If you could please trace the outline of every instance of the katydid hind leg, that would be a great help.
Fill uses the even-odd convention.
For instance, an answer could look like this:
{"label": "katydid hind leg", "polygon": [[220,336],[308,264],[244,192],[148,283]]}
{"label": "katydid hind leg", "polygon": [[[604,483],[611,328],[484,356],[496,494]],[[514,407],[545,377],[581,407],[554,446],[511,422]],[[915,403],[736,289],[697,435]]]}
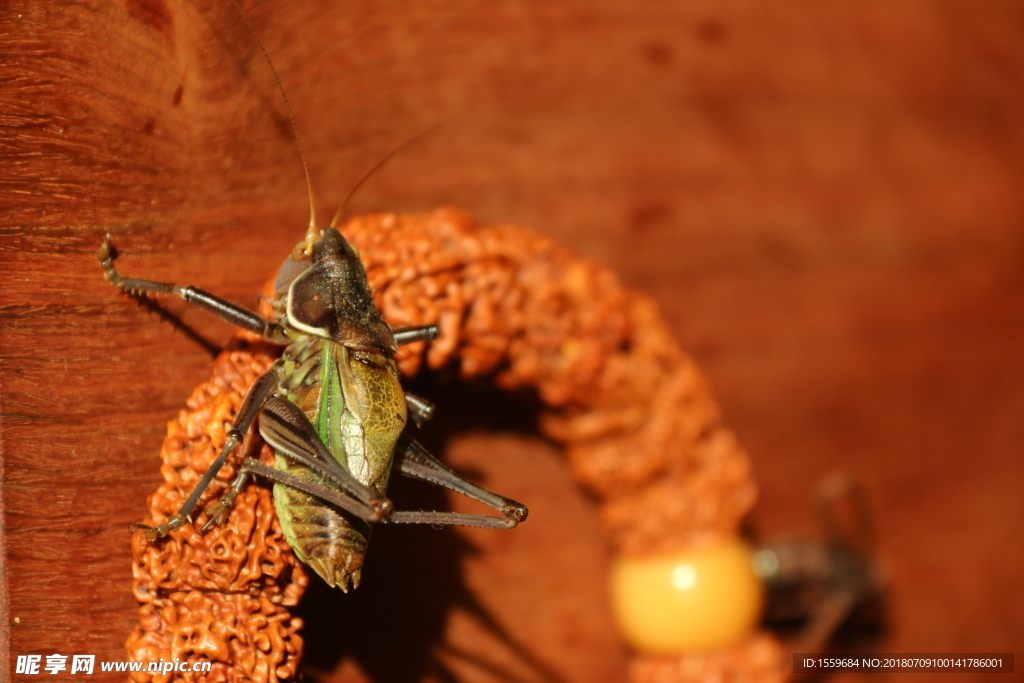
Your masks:
{"label": "katydid hind leg", "polygon": [[423,524],[449,526],[462,526],[499,529],[514,529],[520,521],[512,517],[496,517],[492,516],[449,512],[419,511],[398,511],[382,521],[394,524]]}
{"label": "katydid hind leg", "polygon": [[[264,406],[259,422],[260,433],[274,450],[323,475],[359,506],[359,512],[352,512],[357,516],[368,521],[377,521],[391,513],[391,502],[376,490],[358,480],[336,460],[307,417],[295,403],[280,396],[271,396]],[[326,498],[314,492],[305,492],[320,498]],[[325,486],[317,486],[325,490],[334,490]]]}
{"label": "katydid hind leg", "polygon": [[132,528],[144,529],[147,540],[152,542],[167,535],[171,530],[179,528],[187,522],[203,493],[219,472],[232,452],[241,444],[247,431],[256,418],[266,401],[278,384],[279,378],[280,360],[257,379],[247,394],[231,427],[228,431],[224,447],[178,511],[165,523],[154,527],[138,523]]}
{"label": "katydid hind leg", "polygon": [[186,302],[193,304],[213,314],[232,325],[259,335],[268,340],[277,343],[289,342],[278,324],[217,296],[194,287],[148,280],[122,277],[113,266],[118,253],[111,242],[110,235],[106,235],[102,244],[96,255],[104,271],[104,277],[113,286],[129,294],[140,294],[151,292],[176,295]]}
{"label": "katydid hind leg", "polygon": [[386,516],[392,514],[390,501],[385,499],[384,504],[373,507],[362,503],[346,493],[321,485],[281,470],[255,459],[248,459],[241,464],[244,470],[279,484],[285,485],[316,497],[325,502],[333,505],[346,511],[367,522],[375,522],[385,520]]}
{"label": "katydid hind leg", "polygon": [[420,444],[407,434],[403,434],[396,449],[396,462],[400,472],[406,476],[419,479],[445,487],[491,507],[501,513],[502,517],[447,512],[409,511],[394,512],[386,521],[393,523],[415,523],[469,526],[491,528],[513,528],[527,518],[528,510],[525,505],[473,484],[456,473],[436,459]]}

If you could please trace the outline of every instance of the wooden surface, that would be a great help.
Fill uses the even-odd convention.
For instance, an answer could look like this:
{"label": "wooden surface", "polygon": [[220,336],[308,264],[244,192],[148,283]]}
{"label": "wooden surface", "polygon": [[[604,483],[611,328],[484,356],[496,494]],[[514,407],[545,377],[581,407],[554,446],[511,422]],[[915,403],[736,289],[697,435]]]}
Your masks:
{"label": "wooden surface", "polygon": [[[488,223],[515,222],[544,230],[563,243],[618,270],[627,284],[657,297],[685,345],[708,372],[729,422],[751,453],[764,489],[752,523],[763,537],[812,530],[809,493],[821,476],[842,468],[864,481],[879,520],[881,546],[893,572],[890,627],[880,645],[890,651],[1009,651],[1024,640],[1022,523],[1024,506],[1024,9],[1006,1],[765,3],[661,2],[332,2],[245,3],[292,99],[325,220],[361,176],[391,150],[436,123],[442,126],[404,150],[362,188],[350,209],[412,210],[454,203]],[[0,658],[29,653],[90,653],[116,660],[136,612],[129,587],[128,525],[137,520],[158,478],[156,454],[167,422],[209,370],[209,350],[105,285],[92,256],[104,231],[114,233],[124,272],[194,284],[246,304],[299,237],[308,219],[301,170],[283,106],[255,42],[227,3],[144,0],[59,4],[12,0],[0,5],[0,387],[4,573]],[[586,500],[574,491],[555,451],[531,434],[529,408],[426,379],[446,421],[436,434],[452,462],[531,506],[531,520],[513,535],[404,533],[376,538],[379,599],[367,590],[352,602],[314,591],[325,611],[310,613],[311,666],[337,680],[417,681],[443,664],[463,680],[622,680],[624,655],[608,623],[603,592],[605,555]],[[172,304],[215,347],[228,337],[227,327]],[[944,680],[988,680],[981,673]]]}

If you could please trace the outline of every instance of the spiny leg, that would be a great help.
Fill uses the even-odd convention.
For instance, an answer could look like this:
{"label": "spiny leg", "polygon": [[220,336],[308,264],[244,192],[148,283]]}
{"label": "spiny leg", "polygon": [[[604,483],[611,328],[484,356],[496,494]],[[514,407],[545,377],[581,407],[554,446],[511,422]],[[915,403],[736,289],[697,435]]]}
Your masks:
{"label": "spiny leg", "polygon": [[445,512],[409,511],[394,512],[385,522],[395,523],[413,523],[455,525],[491,528],[513,528],[528,517],[528,509],[522,504],[489,491],[466,480],[434,458],[425,448],[414,439],[403,433],[396,449],[396,457],[401,474],[443,486],[491,507],[501,513],[502,517]]}
{"label": "spiny leg", "polygon": [[435,408],[434,404],[423,398],[406,391],[404,395],[409,414],[417,427],[421,427],[427,421],[432,418]]}
{"label": "spiny leg", "polygon": [[206,489],[222,468],[231,452],[241,444],[246,433],[270,395],[277,385],[279,380],[280,360],[257,379],[243,401],[242,405],[227,435],[224,447],[176,514],[165,523],[153,527],[137,523],[133,528],[145,529],[145,537],[151,542],[167,535],[171,530],[179,528],[185,524]]}
{"label": "spiny leg", "polygon": [[396,329],[392,331],[396,342],[399,346],[421,341],[428,341],[437,339],[439,335],[439,327],[435,324]]}
{"label": "spiny leg", "polygon": [[260,431],[265,440],[278,452],[318,472],[338,487],[340,491],[302,479],[263,464],[257,465],[246,460],[246,465],[253,473],[298,489],[332,503],[369,522],[376,522],[390,515],[393,508],[391,502],[378,492],[355,479],[331,454],[302,410],[288,400],[275,396],[268,400],[260,417]]}
{"label": "spiny leg", "polygon": [[377,509],[372,508],[343,493],[281,470],[255,459],[250,458],[243,462],[242,466],[244,470],[274,482],[286,485],[330,503],[368,522],[376,522],[385,520],[387,515],[391,515],[391,502],[386,500],[384,505]]}
{"label": "spiny leg", "polygon": [[194,287],[133,278],[123,278],[115,269],[113,263],[118,255],[111,242],[110,235],[106,235],[101,246],[96,255],[104,271],[104,277],[112,285],[127,293],[137,295],[147,292],[153,292],[177,295],[187,303],[191,303],[242,329],[258,334],[270,341],[283,344],[289,341],[278,324],[214,295]]}

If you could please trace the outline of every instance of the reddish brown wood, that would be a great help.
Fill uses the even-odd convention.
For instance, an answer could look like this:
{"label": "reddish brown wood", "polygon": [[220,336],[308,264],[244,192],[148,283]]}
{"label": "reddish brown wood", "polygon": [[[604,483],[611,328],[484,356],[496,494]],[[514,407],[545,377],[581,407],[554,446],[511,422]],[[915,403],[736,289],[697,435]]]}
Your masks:
{"label": "reddish brown wood", "polygon": [[[324,216],[385,153],[436,122],[444,126],[400,155],[362,189],[351,209],[421,209],[456,203],[488,223],[510,221],[541,228],[562,242],[617,269],[630,286],[654,294],[715,385],[728,421],[752,453],[764,487],[756,523],[765,536],[810,526],[806,493],[826,471],[844,468],[864,479],[882,524],[881,542],[894,570],[891,650],[1009,651],[1024,638],[1021,552],[1024,343],[1024,201],[1024,16],[1016,3],[972,1],[766,4],[581,2],[547,3],[335,3],[246,3],[281,74],[306,144]],[[15,0],[0,4],[0,156],[0,393],[6,614],[0,640],[11,652],[85,652],[116,659],[132,621],[127,533],[158,479],[154,464],[165,424],[208,371],[209,355],[193,341],[108,289],[91,257],[104,231],[116,234],[126,271],[191,282],[248,304],[307,223],[303,180],[282,105],[256,46],[229,6],[213,1],[56,4]],[[492,435],[455,440],[452,461],[474,463],[497,489],[534,472],[550,474],[536,486],[573,497],[529,503],[566,522],[545,532],[559,553],[537,570],[551,585],[532,600],[558,595],[567,613],[594,604],[584,623],[595,631],[557,662],[538,628],[575,632],[571,621],[546,620],[524,602],[492,604],[501,619],[523,625],[543,656],[572,680],[620,680],[622,660],[602,609],[603,554],[593,521],[550,449],[525,437]],[[407,651],[413,661],[430,640],[401,627],[385,651],[368,648],[354,657],[369,672]],[[456,567],[456,548],[425,548],[410,537],[381,556],[413,563],[429,551]],[[460,564],[466,584],[484,596],[499,595],[485,558]],[[174,308],[217,344],[228,330],[189,310]],[[573,666],[596,651],[611,658],[601,674]],[[435,604],[430,629],[443,626],[450,611]],[[454,615],[449,632],[475,633]],[[326,655],[313,664],[332,669],[338,661]],[[487,679],[468,666],[465,680]]]}

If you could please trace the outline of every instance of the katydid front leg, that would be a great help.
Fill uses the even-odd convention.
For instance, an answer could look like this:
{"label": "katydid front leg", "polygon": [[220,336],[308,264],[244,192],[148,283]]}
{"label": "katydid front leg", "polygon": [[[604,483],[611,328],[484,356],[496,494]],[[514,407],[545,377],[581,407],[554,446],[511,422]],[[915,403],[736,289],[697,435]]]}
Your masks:
{"label": "katydid front leg", "polygon": [[116,249],[112,246],[110,235],[106,235],[96,255],[104,271],[104,278],[115,287],[129,294],[137,294],[152,292],[177,295],[183,300],[210,312],[225,321],[237,327],[262,336],[266,340],[279,344],[286,344],[290,342],[278,323],[264,318],[252,312],[205,291],[194,287],[134,278],[123,278],[114,267],[113,263],[117,256]]}

